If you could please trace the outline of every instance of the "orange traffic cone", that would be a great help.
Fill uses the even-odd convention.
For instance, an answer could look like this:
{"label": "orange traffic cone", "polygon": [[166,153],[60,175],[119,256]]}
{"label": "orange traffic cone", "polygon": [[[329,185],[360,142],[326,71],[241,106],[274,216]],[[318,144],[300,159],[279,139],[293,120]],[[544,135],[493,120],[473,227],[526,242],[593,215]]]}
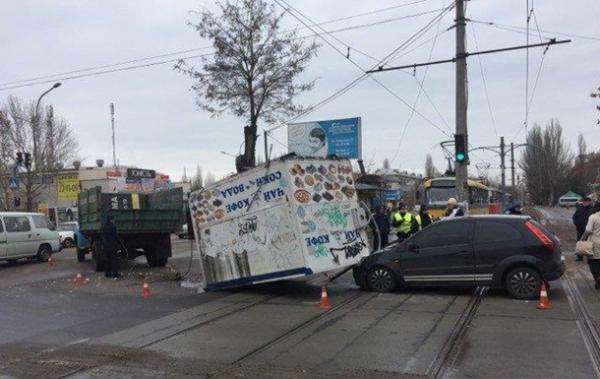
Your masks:
{"label": "orange traffic cone", "polygon": [[50,256],[47,261],[49,266],[53,266],[53,262],[54,264],[52,257]]}
{"label": "orange traffic cone", "polygon": [[543,310],[552,309],[552,307],[549,301],[546,285],[543,281],[541,287],[539,303],[537,307],[538,309]]}
{"label": "orange traffic cone", "polygon": [[142,294],[140,295],[144,298],[149,297],[151,294],[149,286],[146,280],[144,280],[142,290]]}
{"label": "orange traffic cone", "polygon": [[85,280],[81,273],[77,273],[77,274],[74,280],[75,284],[76,287],[78,288],[82,287],[85,281]]}
{"label": "orange traffic cone", "polygon": [[326,288],[326,286],[323,286],[322,289],[321,294],[320,305],[320,309],[329,309],[331,308],[331,304],[329,300]]}

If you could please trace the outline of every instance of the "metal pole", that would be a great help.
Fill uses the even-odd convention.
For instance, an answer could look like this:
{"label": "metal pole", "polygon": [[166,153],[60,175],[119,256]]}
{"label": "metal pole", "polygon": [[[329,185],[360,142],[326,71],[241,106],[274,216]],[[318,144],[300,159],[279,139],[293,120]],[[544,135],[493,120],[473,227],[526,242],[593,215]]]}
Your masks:
{"label": "metal pole", "polygon": [[501,187],[503,195],[503,199],[504,198],[504,194],[506,191],[506,187],[505,166],[505,146],[504,137],[501,137],[500,142],[500,148],[501,168]]}
{"label": "metal pole", "polygon": [[267,163],[269,162],[268,145],[268,137],[266,129],[263,134],[264,136],[264,149],[265,163]]}
{"label": "metal pole", "polygon": [[114,113],[114,103],[110,103],[111,122],[112,134],[112,140],[113,160],[113,164],[116,169],[117,167],[116,155],[115,136]]}
{"label": "metal pole", "polygon": [[514,150],[514,144],[512,141],[510,145],[511,157],[511,193],[515,194],[514,193],[516,187],[515,186],[515,169]]}
{"label": "metal pole", "polygon": [[[467,90],[466,75],[466,69],[465,30],[466,22],[464,16],[464,0],[456,0],[456,81],[455,85],[456,95],[456,134],[464,134],[466,148],[468,152],[467,114],[467,103],[466,94]],[[468,188],[467,184],[468,178],[468,160],[460,162],[455,161],[456,183],[456,195],[459,202],[468,201]]]}

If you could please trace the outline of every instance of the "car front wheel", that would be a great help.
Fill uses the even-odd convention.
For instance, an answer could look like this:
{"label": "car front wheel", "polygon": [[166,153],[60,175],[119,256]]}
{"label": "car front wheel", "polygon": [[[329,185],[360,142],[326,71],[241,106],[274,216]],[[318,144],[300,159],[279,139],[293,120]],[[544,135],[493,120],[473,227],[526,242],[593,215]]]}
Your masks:
{"label": "car front wheel", "polygon": [[524,300],[535,300],[539,295],[541,287],[542,279],[539,273],[533,268],[526,266],[522,266],[511,269],[507,274],[505,280],[505,288],[513,298]]}
{"label": "car front wheel", "polygon": [[367,284],[369,288],[373,291],[380,292],[391,292],[395,289],[396,285],[396,279],[394,273],[389,268],[382,266],[378,266],[373,268],[368,272],[367,277]]}

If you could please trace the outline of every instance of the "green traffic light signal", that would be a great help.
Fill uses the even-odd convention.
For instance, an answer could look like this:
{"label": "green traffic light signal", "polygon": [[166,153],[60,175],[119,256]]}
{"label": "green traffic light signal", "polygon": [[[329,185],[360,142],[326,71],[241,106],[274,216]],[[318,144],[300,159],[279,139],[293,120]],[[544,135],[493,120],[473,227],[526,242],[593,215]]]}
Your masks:
{"label": "green traffic light signal", "polygon": [[463,162],[465,159],[465,155],[462,153],[457,153],[456,156],[456,161],[461,162]]}

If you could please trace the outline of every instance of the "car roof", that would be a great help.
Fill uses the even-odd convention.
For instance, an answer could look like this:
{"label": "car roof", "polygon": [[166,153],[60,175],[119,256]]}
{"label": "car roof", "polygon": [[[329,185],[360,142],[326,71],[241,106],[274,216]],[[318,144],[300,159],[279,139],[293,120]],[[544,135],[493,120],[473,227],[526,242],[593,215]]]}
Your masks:
{"label": "car roof", "polygon": [[0,216],[45,216],[43,213],[33,212],[0,212]]}
{"label": "car roof", "polygon": [[489,220],[498,221],[513,220],[511,221],[518,220],[528,220],[532,218],[527,215],[515,215],[495,214],[492,215],[472,215],[460,217],[445,218],[440,220],[440,222],[450,222],[456,220]]}

